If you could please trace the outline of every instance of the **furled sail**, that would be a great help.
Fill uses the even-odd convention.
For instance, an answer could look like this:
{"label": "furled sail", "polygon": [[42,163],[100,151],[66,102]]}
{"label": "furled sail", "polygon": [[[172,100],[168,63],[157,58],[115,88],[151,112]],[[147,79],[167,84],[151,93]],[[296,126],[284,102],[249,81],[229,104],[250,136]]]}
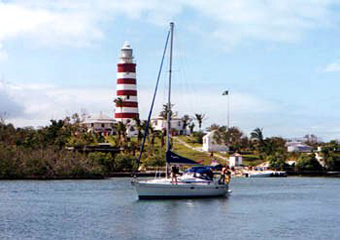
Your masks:
{"label": "furled sail", "polygon": [[189,165],[201,165],[199,163],[187,158],[181,156],[176,154],[171,151],[167,151],[166,154],[166,159],[167,163],[172,164]]}

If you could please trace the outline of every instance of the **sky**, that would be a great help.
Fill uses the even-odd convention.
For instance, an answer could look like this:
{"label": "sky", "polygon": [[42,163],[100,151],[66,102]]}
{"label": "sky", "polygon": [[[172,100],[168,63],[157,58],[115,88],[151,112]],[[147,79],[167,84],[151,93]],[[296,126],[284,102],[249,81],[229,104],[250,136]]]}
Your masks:
{"label": "sky", "polygon": [[[127,40],[134,50],[137,71],[139,108],[142,119],[146,119],[149,109],[167,32],[171,21],[175,22],[172,102],[178,115],[200,113],[207,115],[202,126],[207,127],[213,123],[227,125],[229,100],[231,125],[239,127],[247,136],[256,127],[262,128],[265,136],[279,136],[287,138],[302,137],[307,134],[315,134],[323,140],[340,139],[340,47],[340,1],[330,0],[234,0],[185,0],[127,0],[123,1],[109,0],[34,0],[0,0],[0,114],[17,127],[48,125],[50,119],[61,119],[76,112],[80,113],[97,114],[101,111],[113,117],[116,86],[116,67],[120,49]],[[166,99],[168,64],[163,71],[154,114],[157,115]],[[227,88],[230,96],[221,96]]]}

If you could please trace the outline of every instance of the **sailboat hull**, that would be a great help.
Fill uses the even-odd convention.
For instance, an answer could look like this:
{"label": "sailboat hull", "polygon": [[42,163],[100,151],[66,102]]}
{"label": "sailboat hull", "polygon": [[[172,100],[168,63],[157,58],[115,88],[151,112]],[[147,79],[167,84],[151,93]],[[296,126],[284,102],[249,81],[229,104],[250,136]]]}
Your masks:
{"label": "sailboat hull", "polygon": [[225,196],[228,192],[228,184],[220,184],[214,183],[208,184],[186,183],[171,184],[170,182],[150,182],[146,181],[144,182],[140,181],[135,183],[136,190],[138,195],[139,199],[160,199],[183,198],[200,198],[217,197],[221,197]]}

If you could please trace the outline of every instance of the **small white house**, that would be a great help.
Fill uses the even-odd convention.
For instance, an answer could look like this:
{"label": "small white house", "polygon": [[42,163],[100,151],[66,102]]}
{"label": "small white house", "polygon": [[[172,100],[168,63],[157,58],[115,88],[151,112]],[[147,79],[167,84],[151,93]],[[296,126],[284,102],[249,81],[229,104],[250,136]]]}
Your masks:
{"label": "small white house", "polygon": [[100,133],[104,135],[112,135],[114,132],[114,124],[116,121],[108,116],[100,112],[98,115],[90,116],[84,120],[81,124],[81,125],[85,126],[88,130],[96,133]]}
{"label": "small white house", "polygon": [[242,161],[243,161],[242,155],[241,155],[237,153],[234,154],[229,157],[229,165],[230,169],[232,167],[237,167],[242,165]]}
{"label": "small white house", "polygon": [[287,143],[286,144],[287,150],[288,152],[305,153],[311,153],[313,149],[313,148],[301,142],[289,142]]}
{"label": "small white house", "polygon": [[229,151],[229,147],[222,143],[223,144],[218,144],[214,138],[214,133],[215,135],[216,130],[213,131],[208,133],[204,136],[203,137],[203,145],[202,147],[203,151],[210,152],[216,152]]}
{"label": "small white house", "polygon": [[[162,117],[163,116],[159,116],[155,118],[152,118],[151,120],[151,124],[154,129],[157,130],[161,131],[167,128],[167,120]],[[171,130],[173,130],[177,131],[178,134],[183,134],[183,123],[181,118],[172,118],[170,122],[171,128]]]}

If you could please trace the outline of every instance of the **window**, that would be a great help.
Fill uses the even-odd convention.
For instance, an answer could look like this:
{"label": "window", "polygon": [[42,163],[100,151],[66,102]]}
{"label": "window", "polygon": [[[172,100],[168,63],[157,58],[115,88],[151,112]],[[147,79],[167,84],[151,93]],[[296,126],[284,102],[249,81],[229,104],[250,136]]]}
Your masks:
{"label": "window", "polygon": [[180,127],[181,126],[181,122],[179,120],[178,122],[178,126]]}
{"label": "window", "polygon": [[131,96],[127,95],[126,99],[130,99],[130,97]]}
{"label": "window", "polygon": [[91,123],[91,127],[94,127],[94,123]]}
{"label": "window", "polygon": [[105,126],[105,124],[102,123],[101,126],[103,129]]}

